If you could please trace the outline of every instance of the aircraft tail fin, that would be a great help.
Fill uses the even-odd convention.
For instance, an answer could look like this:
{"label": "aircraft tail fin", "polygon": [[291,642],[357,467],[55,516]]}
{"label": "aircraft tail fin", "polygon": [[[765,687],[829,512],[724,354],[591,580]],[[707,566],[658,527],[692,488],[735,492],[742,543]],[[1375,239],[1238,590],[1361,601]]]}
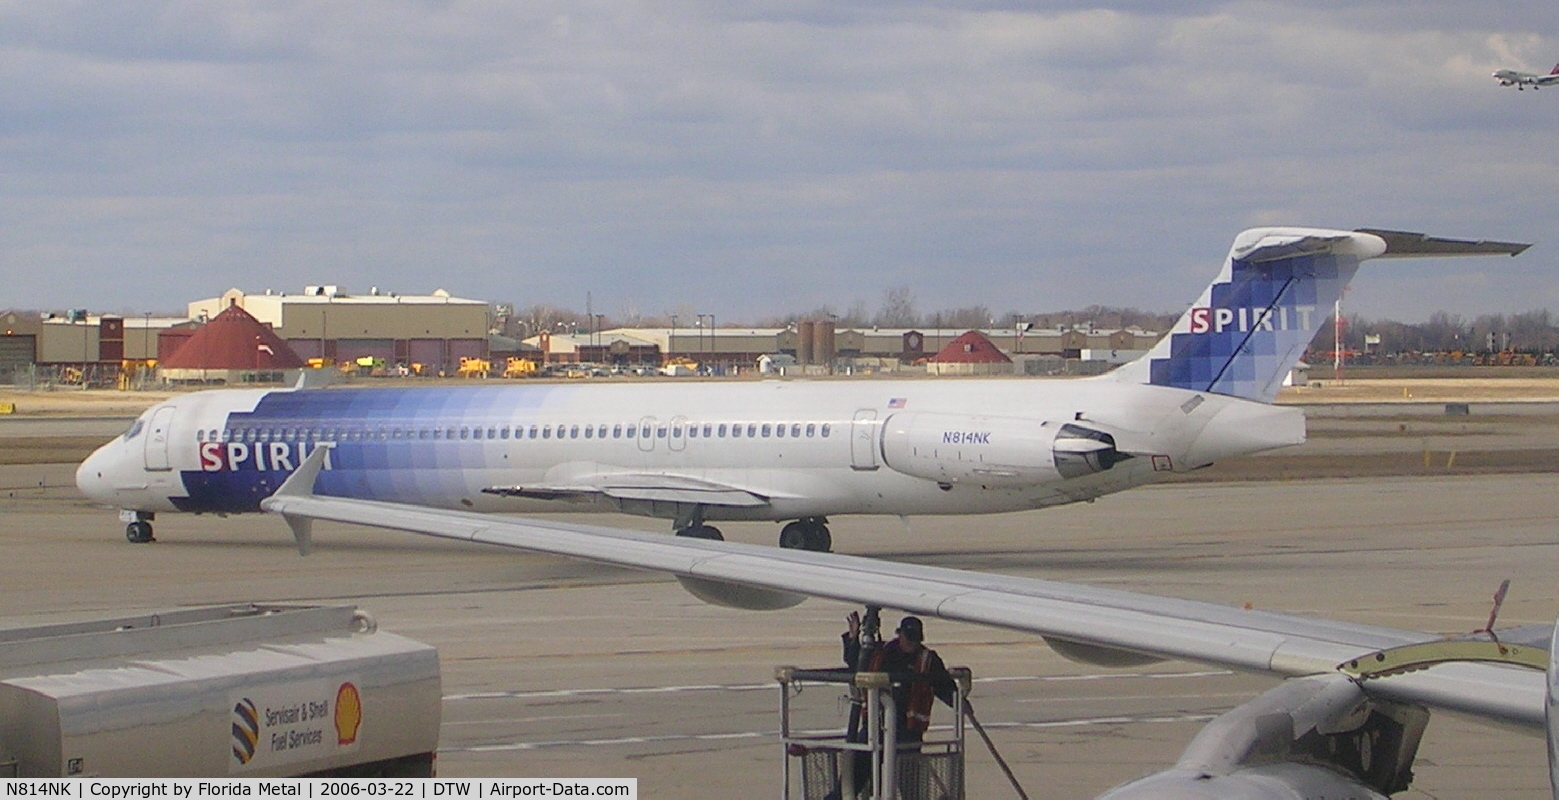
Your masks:
{"label": "aircraft tail fin", "polygon": [[1368,229],[1353,231],[1300,228],[1259,228],[1239,233],[1217,278],[1150,352],[1112,373],[1117,380],[1209,392],[1271,403],[1284,379],[1302,355],[1363,260],[1379,257],[1443,256],[1521,253],[1529,244],[1443,239],[1413,233]]}
{"label": "aircraft tail fin", "polygon": [[1552,75],[1559,75],[1559,63],[1556,63],[1553,69],[1549,74]]}

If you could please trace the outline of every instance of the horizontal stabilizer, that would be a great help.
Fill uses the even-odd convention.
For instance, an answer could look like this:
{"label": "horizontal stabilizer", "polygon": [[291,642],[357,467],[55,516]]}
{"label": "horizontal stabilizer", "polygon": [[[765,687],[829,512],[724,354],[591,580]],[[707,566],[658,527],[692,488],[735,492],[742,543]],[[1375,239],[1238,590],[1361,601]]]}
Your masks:
{"label": "horizontal stabilizer", "polygon": [[1383,239],[1387,245],[1387,251],[1380,257],[1420,257],[1482,255],[1518,255],[1530,247],[1530,243],[1516,243],[1485,240],[1463,240],[1429,236],[1421,233],[1373,229],[1358,229],[1358,233],[1367,233]]}

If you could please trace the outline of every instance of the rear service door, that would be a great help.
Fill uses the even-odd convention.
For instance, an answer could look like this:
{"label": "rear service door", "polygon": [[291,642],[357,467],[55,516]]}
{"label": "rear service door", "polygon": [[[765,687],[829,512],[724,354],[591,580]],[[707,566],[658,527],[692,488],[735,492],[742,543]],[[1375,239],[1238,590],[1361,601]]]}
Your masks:
{"label": "rear service door", "polygon": [[880,426],[877,422],[877,412],[873,409],[859,409],[854,416],[851,432],[851,465],[853,469],[866,471],[878,469],[877,432]]}

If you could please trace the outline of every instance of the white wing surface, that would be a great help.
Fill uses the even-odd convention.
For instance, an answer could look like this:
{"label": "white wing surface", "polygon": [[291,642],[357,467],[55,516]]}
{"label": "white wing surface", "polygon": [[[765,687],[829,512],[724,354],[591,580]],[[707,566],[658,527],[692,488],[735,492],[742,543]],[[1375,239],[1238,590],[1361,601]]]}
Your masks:
{"label": "white wing surface", "polygon": [[[1436,635],[1033,579],[897,563],[853,556],[675,537],[572,524],[437,510],[388,503],[321,497],[306,493],[313,476],[300,469],[296,479],[261,504],[266,511],[284,514],[305,546],[309,520],[323,519],[509,547],[676,575],[702,598],[698,586],[781,598],[806,595],[1024,631],[1062,642],[1136,655],[1181,659],[1288,677],[1334,673],[1341,664],[1393,648],[1438,641]],[[1544,731],[1545,677],[1541,672],[1491,663],[1450,663],[1362,682],[1365,693],[1379,698],[1465,712],[1539,732]]]}

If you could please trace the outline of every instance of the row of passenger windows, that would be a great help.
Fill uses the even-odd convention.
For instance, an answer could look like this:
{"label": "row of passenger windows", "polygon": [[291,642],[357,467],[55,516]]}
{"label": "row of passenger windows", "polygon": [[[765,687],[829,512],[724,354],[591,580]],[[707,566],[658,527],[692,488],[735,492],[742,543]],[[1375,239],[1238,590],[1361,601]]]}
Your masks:
{"label": "row of passenger windows", "polygon": [[453,440],[594,439],[703,438],[707,439],[774,438],[829,438],[833,427],[828,423],[685,423],[620,424],[592,424],[471,427],[409,428],[238,428],[197,432],[197,441],[210,442]]}

